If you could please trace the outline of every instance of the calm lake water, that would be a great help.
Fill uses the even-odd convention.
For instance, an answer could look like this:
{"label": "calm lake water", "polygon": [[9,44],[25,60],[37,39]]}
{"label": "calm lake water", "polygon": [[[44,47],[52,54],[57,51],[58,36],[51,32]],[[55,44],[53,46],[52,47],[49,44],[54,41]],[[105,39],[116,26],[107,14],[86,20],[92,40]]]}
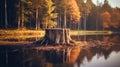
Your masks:
{"label": "calm lake water", "polygon": [[0,46],[0,67],[120,67],[120,35],[113,35],[107,36],[109,35],[104,36],[104,35],[99,36],[95,35],[96,36],[72,36],[72,39],[80,41],[84,41],[84,40],[88,41],[92,40],[93,41],[99,40],[100,41],[104,41],[106,43],[110,43],[114,44],[112,46],[108,46],[99,48],[94,48],[82,49],[78,47],[68,47],[64,49],[58,50],[53,50],[47,51],[49,50],[43,50],[39,51],[31,48],[19,46],[9,47],[11,46]]}

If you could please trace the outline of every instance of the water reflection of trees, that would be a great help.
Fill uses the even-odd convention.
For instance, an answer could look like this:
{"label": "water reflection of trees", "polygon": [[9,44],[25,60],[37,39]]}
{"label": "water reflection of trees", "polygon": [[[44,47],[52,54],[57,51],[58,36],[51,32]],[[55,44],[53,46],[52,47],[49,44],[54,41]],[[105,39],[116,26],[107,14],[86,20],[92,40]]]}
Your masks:
{"label": "water reflection of trees", "polygon": [[110,36],[105,36],[103,37],[103,41],[107,42],[120,43],[119,39],[120,41],[120,35],[112,35]]}
{"label": "water reflection of trees", "polygon": [[[103,58],[107,60],[112,52],[112,51],[116,51],[116,52],[120,51],[120,45],[115,45],[113,46],[108,46],[99,48],[95,48],[83,49],[82,50],[79,48],[75,49],[71,48],[73,49],[70,48],[64,49],[60,51],[45,51],[41,54],[44,56],[45,60],[42,64],[41,62],[42,65],[46,63],[49,65],[51,65],[51,67],[68,67],[66,66],[70,67],[74,67],[74,64],[77,63],[79,67],[81,65],[85,59],[87,59],[88,63],[89,61],[90,63],[94,56],[97,56],[99,60],[100,57],[105,57]],[[38,60],[40,60],[44,59],[42,58],[40,59]]]}
{"label": "water reflection of trees", "polygon": [[[116,35],[112,34],[113,35],[89,35],[85,37],[87,37],[86,41],[95,40],[93,41],[97,40],[105,42],[105,43],[110,42],[116,43],[120,43],[119,39],[120,41],[120,35]],[[72,36],[72,39],[79,41],[84,41],[84,36]]]}
{"label": "water reflection of trees", "polygon": [[[50,51],[46,50],[47,51],[43,50],[35,50],[26,48],[14,49],[9,49],[8,51],[8,48],[6,53],[5,50],[6,52],[5,48],[3,52],[0,51],[0,60],[1,58],[0,63],[3,63],[1,64],[3,65],[0,64],[0,67],[5,66],[3,67],[7,66],[10,67],[8,66],[17,67],[74,67],[74,64],[77,63],[79,67],[82,64],[86,58],[88,62],[92,62],[91,61],[95,55],[96,56],[99,58],[105,56],[103,57],[107,60],[109,57],[112,51],[119,52],[120,50],[120,45],[116,45],[110,46],[106,45],[108,46],[96,48],[95,47],[87,49],[82,49],[79,47],[68,47],[64,49],[58,50],[60,49],[56,50],[48,50]],[[6,63],[6,59],[7,59],[8,59],[8,63]],[[6,58],[6,55],[8,55],[8,57]]]}
{"label": "water reflection of trees", "polygon": [[37,51],[37,55],[39,55],[32,61],[30,62],[32,62],[32,66],[35,67],[64,67],[68,66],[69,67],[73,67],[74,64],[78,58],[79,54],[81,50],[81,48],[79,47],[67,47],[67,48],[59,50],[49,50],[51,51],[46,50],[42,51]]}
{"label": "water reflection of trees", "polygon": [[110,55],[113,51],[118,52],[120,51],[120,45],[112,45],[114,46],[109,46],[98,48],[93,48],[82,50],[79,56],[77,62],[79,67],[81,63],[82,64],[85,59],[87,59],[88,63],[89,61],[90,63],[94,56],[97,56],[98,60],[99,58],[104,56],[104,59],[107,60],[108,59]]}
{"label": "water reflection of trees", "polygon": [[81,50],[80,47],[70,47],[63,49],[56,51],[57,50],[49,51],[44,51],[44,55],[49,63],[50,62],[57,64],[60,63],[75,63],[78,57]]}

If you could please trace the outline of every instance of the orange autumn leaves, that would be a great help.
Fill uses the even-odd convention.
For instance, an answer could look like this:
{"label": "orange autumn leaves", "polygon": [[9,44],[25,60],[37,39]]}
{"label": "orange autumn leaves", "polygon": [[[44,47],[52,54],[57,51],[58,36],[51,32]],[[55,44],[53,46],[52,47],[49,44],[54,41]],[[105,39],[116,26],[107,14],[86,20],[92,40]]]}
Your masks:
{"label": "orange autumn leaves", "polygon": [[108,28],[110,25],[111,21],[110,17],[111,19],[111,16],[109,12],[105,11],[106,12],[101,12],[100,17],[104,28]]}
{"label": "orange autumn leaves", "polygon": [[120,18],[119,20],[120,16],[120,12],[117,10],[112,10],[112,12],[111,13],[107,11],[101,12],[100,14],[100,18],[104,28],[108,28],[112,27],[115,28],[119,28],[120,26]]}
{"label": "orange autumn leaves", "polygon": [[111,25],[115,28],[119,28],[120,26],[120,12],[117,10],[113,10],[112,13],[111,18],[111,22],[112,20]]}
{"label": "orange autumn leaves", "polygon": [[67,12],[70,17],[72,18],[71,21],[78,22],[80,21],[80,13],[79,8],[76,2],[76,0],[70,0],[72,1],[67,0],[67,5],[66,3],[67,9],[68,12]]}
{"label": "orange autumn leaves", "polygon": [[[70,21],[73,21],[74,23],[78,23],[80,21],[80,17],[82,16],[80,15],[80,11],[77,3],[76,0],[57,0],[58,3],[57,8],[58,10],[60,10],[61,13],[63,12],[66,11],[66,15],[67,15],[67,20],[69,17]],[[61,9],[61,10],[60,9]],[[62,11],[62,12],[61,12]]]}

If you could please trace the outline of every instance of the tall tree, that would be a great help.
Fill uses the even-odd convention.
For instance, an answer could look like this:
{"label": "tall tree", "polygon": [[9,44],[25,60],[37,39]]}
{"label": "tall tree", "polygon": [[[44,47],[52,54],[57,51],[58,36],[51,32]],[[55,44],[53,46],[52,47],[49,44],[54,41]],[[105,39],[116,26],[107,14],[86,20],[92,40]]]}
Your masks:
{"label": "tall tree", "polygon": [[76,0],[69,1],[67,0],[67,2],[66,7],[68,16],[71,16],[69,17],[73,16],[72,17],[71,21],[73,21],[77,23],[80,21],[80,16],[81,18],[80,13],[80,11],[78,6]]}
{"label": "tall tree", "polygon": [[36,29],[37,31],[40,27],[40,21],[39,17],[40,19],[39,14],[40,14],[39,11],[40,10],[42,9],[43,1],[45,0],[32,0],[30,1],[34,4],[32,4],[34,10],[35,8],[35,14],[36,18],[35,16],[36,20]]}
{"label": "tall tree", "polygon": [[88,12],[87,11],[88,15],[87,19],[88,17],[87,22],[87,26],[86,24],[87,29],[92,30],[96,30],[101,29],[101,24],[99,22],[99,17],[100,7],[101,9],[99,1],[97,0],[97,5],[93,4],[92,0],[88,0],[86,4],[87,6],[87,10]]}
{"label": "tall tree", "polygon": [[104,4],[102,6],[101,11],[107,11],[111,13],[112,11],[112,9],[110,5],[108,0],[104,0]]}
{"label": "tall tree", "polygon": [[54,13],[55,7],[56,6],[52,6],[55,4],[51,1],[53,0],[44,0],[44,4],[43,7],[44,11],[42,11],[43,17],[43,22],[42,23],[44,27],[45,25],[45,28],[52,28],[56,26],[58,24],[53,20],[57,17],[57,13]]}
{"label": "tall tree", "polygon": [[120,28],[120,18],[119,20],[120,16],[120,11],[116,9],[113,9],[111,15],[111,20],[112,22],[110,24],[111,27],[116,28]]}
{"label": "tall tree", "polygon": [[105,28],[109,28],[110,27],[111,19],[111,15],[107,10],[106,12],[102,12],[100,16],[102,17],[100,17],[103,25],[104,30]]}
{"label": "tall tree", "polygon": [[[61,21],[61,22],[63,25],[63,27],[66,27],[67,24],[65,23],[68,22],[72,21],[75,22],[79,22],[80,18],[80,13],[78,5],[76,2],[76,0],[70,0],[72,1],[66,0],[57,0],[56,4],[57,2],[57,11],[59,16],[61,16],[61,18],[65,21]],[[71,18],[71,19],[70,20],[70,18]]]}
{"label": "tall tree", "polygon": [[55,4],[51,1],[53,0],[32,0],[33,6],[33,8],[37,11],[35,12],[36,14],[36,29],[37,29],[41,28],[39,27],[42,26],[42,28],[50,28],[55,26],[56,24],[56,22],[54,20],[55,17],[56,19],[57,15],[56,13],[53,13],[55,8],[55,6],[52,6]]}
{"label": "tall tree", "polygon": [[90,14],[91,10],[95,7],[95,4],[93,4],[92,0],[87,0],[86,5],[86,9],[88,14]]}
{"label": "tall tree", "polygon": [[20,28],[24,29],[22,28],[25,28],[24,24],[25,26],[25,22],[30,22],[28,21],[29,15],[28,17],[29,13],[30,9],[29,11],[31,5],[32,5],[30,1],[31,0],[19,0],[17,6],[16,4],[17,9],[17,13],[18,17],[17,16],[18,25],[18,29]]}
{"label": "tall tree", "polygon": [[76,0],[77,4],[79,8],[79,10],[81,13],[81,18],[83,15],[82,14],[84,7],[85,4],[83,0]]}

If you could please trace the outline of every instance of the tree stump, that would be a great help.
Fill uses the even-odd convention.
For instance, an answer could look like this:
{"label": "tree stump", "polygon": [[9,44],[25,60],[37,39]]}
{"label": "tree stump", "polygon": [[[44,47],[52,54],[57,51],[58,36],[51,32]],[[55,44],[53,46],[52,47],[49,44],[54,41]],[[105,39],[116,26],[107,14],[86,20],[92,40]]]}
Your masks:
{"label": "tree stump", "polygon": [[60,28],[56,28],[52,29],[46,29],[45,37],[42,39],[36,42],[35,43],[35,44],[44,45],[71,45],[75,44],[71,38],[70,35],[70,29]]}

